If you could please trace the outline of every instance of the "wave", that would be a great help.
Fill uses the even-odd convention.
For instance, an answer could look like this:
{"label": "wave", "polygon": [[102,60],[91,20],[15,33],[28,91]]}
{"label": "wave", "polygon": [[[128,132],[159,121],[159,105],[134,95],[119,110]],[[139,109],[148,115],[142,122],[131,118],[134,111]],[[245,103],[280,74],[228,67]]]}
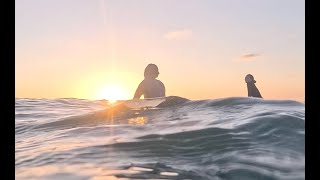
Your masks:
{"label": "wave", "polygon": [[[105,178],[109,175],[119,178],[140,179],[251,179],[280,179],[293,180],[304,179],[305,162],[305,107],[303,103],[289,100],[268,100],[253,98],[230,97],[226,98],[206,100],[182,101],[155,108],[138,110],[134,109],[109,107],[103,110],[94,111],[86,110],[87,113],[66,118],[60,118],[50,122],[43,121],[35,125],[31,131],[37,134],[44,132],[52,135],[46,138],[42,137],[42,141],[54,142],[60,139],[72,142],[76,139],[86,139],[86,146],[74,146],[68,150],[57,153],[47,151],[32,160],[28,159],[21,159],[16,162],[18,167],[25,167],[31,165],[46,165],[52,163],[65,163],[64,157],[73,157],[68,159],[68,164],[84,164],[94,161],[96,166],[106,166],[113,170],[105,174]],[[16,133],[20,133],[27,128],[22,124],[28,124],[27,121],[16,127]],[[89,102],[97,105],[102,102]],[[69,107],[77,108],[71,103]],[[65,101],[59,101],[55,103],[65,103]]]}
{"label": "wave", "polygon": [[[210,100],[185,101],[183,102],[179,99],[173,103],[167,103],[166,106],[162,106],[157,108],[136,110],[123,107],[115,108],[110,107],[103,110],[88,113],[83,115],[79,115],[60,119],[56,121],[42,124],[40,127],[63,127],[65,124],[65,128],[81,126],[92,126],[104,124],[106,125],[129,124],[131,119],[142,117],[149,119],[156,116],[161,117],[171,115],[167,118],[171,121],[174,120],[182,120],[184,116],[196,116],[200,114],[207,122],[211,122],[211,125],[218,124],[222,121],[227,126],[230,119],[236,117],[236,121],[231,121],[234,126],[244,121],[251,121],[253,117],[283,115],[297,116],[304,119],[304,113],[300,114],[302,109],[304,112],[304,104],[296,101],[286,100],[266,100],[254,98],[245,98],[233,97],[229,98],[226,98]],[[56,100],[60,103],[65,103],[65,100]],[[77,102],[77,107],[81,105]],[[88,106],[88,104],[83,104],[83,106]],[[164,121],[167,119],[163,119],[160,121]],[[289,108],[289,111],[284,111]]]}

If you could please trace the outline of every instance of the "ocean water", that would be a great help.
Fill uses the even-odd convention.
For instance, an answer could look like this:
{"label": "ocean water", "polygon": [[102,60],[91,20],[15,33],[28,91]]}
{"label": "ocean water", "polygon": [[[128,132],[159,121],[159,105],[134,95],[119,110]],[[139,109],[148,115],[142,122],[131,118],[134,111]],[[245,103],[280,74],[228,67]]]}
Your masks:
{"label": "ocean water", "polygon": [[110,104],[105,100],[96,101],[70,98],[58,99],[36,99],[16,98],[15,107],[15,167],[16,179],[48,179],[77,180],[88,179],[92,180],[105,179],[167,179],[250,180],[265,180],[269,179],[294,180],[300,180],[305,179],[305,104],[300,102],[285,100],[269,100],[250,98],[231,97],[227,98],[191,101],[174,106],[148,109],[134,110],[127,109],[103,115],[103,112],[110,111]]}

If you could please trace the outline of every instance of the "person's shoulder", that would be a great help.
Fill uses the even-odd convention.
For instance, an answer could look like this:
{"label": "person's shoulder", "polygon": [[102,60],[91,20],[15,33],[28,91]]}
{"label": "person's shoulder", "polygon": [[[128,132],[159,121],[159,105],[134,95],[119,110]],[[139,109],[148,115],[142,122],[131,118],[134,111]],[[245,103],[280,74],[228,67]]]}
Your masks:
{"label": "person's shoulder", "polygon": [[157,79],[155,79],[156,81],[163,84],[162,81],[161,81]]}
{"label": "person's shoulder", "polygon": [[163,87],[164,85],[165,84],[161,81],[157,79],[156,79],[158,83],[160,83]]}
{"label": "person's shoulder", "polygon": [[139,86],[143,86],[147,83],[145,79],[141,81],[139,85]]}

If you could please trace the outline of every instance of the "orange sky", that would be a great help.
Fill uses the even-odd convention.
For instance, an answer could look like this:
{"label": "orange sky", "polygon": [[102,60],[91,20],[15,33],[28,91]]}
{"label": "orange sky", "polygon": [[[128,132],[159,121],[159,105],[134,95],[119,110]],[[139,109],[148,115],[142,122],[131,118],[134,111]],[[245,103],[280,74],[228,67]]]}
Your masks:
{"label": "orange sky", "polygon": [[231,7],[228,3],[209,1],[169,1],[156,1],[152,3],[147,1],[122,3],[118,1],[102,1],[104,5],[94,1],[67,3],[61,1],[45,2],[33,0],[27,3],[20,1],[16,1],[16,97],[27,98],[78,98],[91,99],[114,98],[131,99],[138,85],[143,79],[143,71],[147,64],[153,63],[158,65],[160,73],[159,78],[166,86],[166,94],[179,96],[191,99],[207,99],[239,96],[244,97],[248,95],[244,78],[247,73],[253,74],[257,82],[256,84],[265,99],[289,99],[304,101],[305,91],[304,60],[304,1],[293,1],[289,3],[274,1],[262,1],[256,2],[248,1],[238,2],[234,1]]}

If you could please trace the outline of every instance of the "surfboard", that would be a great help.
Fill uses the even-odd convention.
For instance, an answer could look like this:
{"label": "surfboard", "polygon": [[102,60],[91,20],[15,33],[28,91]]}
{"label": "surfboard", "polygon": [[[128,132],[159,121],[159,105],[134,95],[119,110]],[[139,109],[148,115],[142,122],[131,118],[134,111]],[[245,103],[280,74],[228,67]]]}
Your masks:
{"label": "surfboard", "polygon": [[136,99],[128,100],[124,102],[124,105],[130,108],[136,109],[137,108],[147,108],[154,107],[158,106],[158,105],[166,100],[165,96],[160,98],[154,98],[140,99]]}

